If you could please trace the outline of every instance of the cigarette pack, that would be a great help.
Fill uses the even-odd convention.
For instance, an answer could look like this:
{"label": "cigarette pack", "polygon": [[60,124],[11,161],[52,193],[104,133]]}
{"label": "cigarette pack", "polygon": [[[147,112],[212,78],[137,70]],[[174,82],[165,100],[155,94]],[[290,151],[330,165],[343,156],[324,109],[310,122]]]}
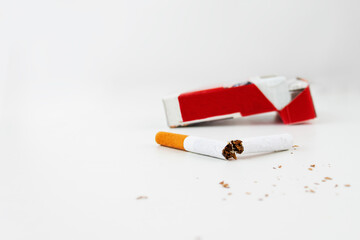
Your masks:
{"label": "cigarette pack", "polygon": [[312,119],[316,118],[316,114],[308,82],[301,78],[287,78],[283,76],[267,76],[263,77],[255,77],[246,82],[237,84],[227,87],[220,87],[178,94],[166,97],[163,99],[168,125],[171,127],[185,126],[191,124],[202,122],[246,116],[275,111],[279,113],[280,117],[285,124],[291,124],[303,122]]}

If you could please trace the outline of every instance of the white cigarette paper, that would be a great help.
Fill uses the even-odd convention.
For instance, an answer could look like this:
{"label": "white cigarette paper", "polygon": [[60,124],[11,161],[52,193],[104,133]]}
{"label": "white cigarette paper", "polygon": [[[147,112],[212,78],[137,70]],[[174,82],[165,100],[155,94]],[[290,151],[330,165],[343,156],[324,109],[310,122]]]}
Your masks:
{"label": "white cigarette paper", "polygon": [[229,142],[216,140],[205,138],[192,136],[188,136],[183,142],[185,150],[195,153],[201,154],[218,158],[223,159],[229,160],[229,157],[226,157],[224,151],[228,148],[230,156],[236,156],[234,158],[248,154],[252,154],[259,153],[280,151],[290,149],[293,145],[293,139],[291,135],[287,134],[282,134],[280,135],[264,136],[245,139],[241,141],[235,139],[234,141],[239,141],[243,147],[243,151],[239,152],[237,151],[232,143],[233,141]]}
{"label": "white cigarette paper", "polygon": [[217,140],[174,133],[164,132],[159,132],[156,134],[155,141],[159,144],[165,146],[192,152],[226,160],[237,159],[237,156],[242,155],[285,150],[290,149],[293,145],[293,139],[291,135],[287,134],[257,137],[240,140],[223,141]]}
{"label": "white cigarette paper", "polygon": [[285,150],[290,149],[293,145],[293,139],[291,135],[289,134],[282,134],[280,135],[265,136],[259,137],[255,137],[243,140],[242,144],[244,148],[244,152],[242,154],[256,153],[269,152]]}
{"label": "white cigarette paper", "polygon": [[184,146],[185,150],[196,153],[210,156],[218,158],[225,159],[225,158],[222,153],[228,142],[199,137],[192,136],[188,136],[184,141]]}

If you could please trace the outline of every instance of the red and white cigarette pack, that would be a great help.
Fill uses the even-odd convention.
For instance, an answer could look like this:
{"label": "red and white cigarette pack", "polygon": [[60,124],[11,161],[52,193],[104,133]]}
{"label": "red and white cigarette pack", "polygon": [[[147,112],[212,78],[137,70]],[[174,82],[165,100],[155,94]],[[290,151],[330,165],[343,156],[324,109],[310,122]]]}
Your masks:
{"label": "red and white cigarette pack", "polygon": [[247,82],[238,84],[228,87],[221,87],[190,92],[178,94],[166,97],[163,99],[168,125],[172,127],[184,126],[195,123],[245,116],[275,111],[279,113],[280,117],[285,124],[291,124],[303,122],[312,119],[316,118],[316,114],[308,82],[304,79],[298,78],[289,79],[283,76],[268,76],[264,77],[258,77],[252,78]]}

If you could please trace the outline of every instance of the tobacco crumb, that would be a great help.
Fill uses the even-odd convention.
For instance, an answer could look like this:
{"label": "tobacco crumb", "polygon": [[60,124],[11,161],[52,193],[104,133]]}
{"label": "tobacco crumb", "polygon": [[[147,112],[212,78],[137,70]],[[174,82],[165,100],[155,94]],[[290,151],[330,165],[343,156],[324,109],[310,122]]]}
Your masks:
{"label": "tobacco crumb", "polygon": [[226,201],[226,198],[221,199],[224,201]]}
{"label": "tobacco crumb", "polygon": [[304,186],[304,188],[308,188],[308,186]]}
{"label": "tobacco crumb", "polygon": [[230,191],[228,194],[229,196],[233,194],[231,193]]}
{"label": "tobacco crumb", "polygon": [[259,201],[263,201],[263,199],[261,198],[258,199]]}
{"label": "tobacco crumb", "polygon": [[293,154],[293,152],[290,153]]}
{"label": "tobacco crumb", "polygon": [[315,191],[311,189],[309,190],[311,193],[315,193]]}
{"label": "tobacco crumb", "polygon": [[224,181],[221,181],[219,184],[223,185],[224,183]]}
{"label": "tobacco crumb", "polygon": [[278,168],[282,168],[282,165],[279,165]]}
{"label": "tobacco crumb", "polygon": [[273,167],[273,169],[276,169],[276,167]]}
{"label": "tobacco crumb", "polygon": [[270,194],[265,194],[265,197],[268,197],[269,195]]}
{"label": "tobacco crumb", "polygon": [[332,180],[332,178],[328,177],[323,178],[327,180]]}
{"label": "tobacco crumb", "polygon": [[135,199],[139,200],[144,199],[148,199],[148,197],[146,196],[139,196]]}
{"label": "tobacco crumb", "polygon": [[234,151],[239,154],[243,153],[244,149],[243,144],[242,146],[242,141],[240,140],[231,140],[231,143]]}
{"label": "tobacco crumb", "polygon": [[325,182],[327,181],[323,179],[323,180],[320,181]]}
{"label": "tobacco crumb", "polygon": [[236,153],[240,154],[243,153],[244,149],[243,145],[241,140],[231,140],[225,147],[222,152],[222,155],[228,160],[237,159]]}
{"label": "tobacco crumb", "polygon": [[293,145],[292,147],[297,148],[295,147],[299,147],[299,145]]}
{"label": "tobacco crumb", "polygon": [[271,185],[274,187],[276,187],[276,184]]}
{"label": "tobacco crumb", "polygon": [[228,143],[225,147],[222,152],[222,155],[226,158],[224,159],[230,160],[234,159],[236,160],[237,158],[235,153],[233,149],[233,147],[231,143]]}
{"label": "tobacco crumb", "polygon": [[309,172],[310,171],[314,170],[312,168],[308,168]]}
{"label": "tobacco crumb", "polygon": [[310,165],[310,167],[315,168],[315,164],[311,164],[313,165]]}
{"label": "tobacco crumb", "polygon": [[351,185],[349,184],[344,184],[345,187],[351,187]]}
{"label": "tobacco crumb", "polygon": [[338,184],[335,184],[334,188],[335,186],[335,188],[338,187]]}
{"label": "tobacco crumb", "polygon": [[244,194],[251,195],[251,192],[247,192]]}

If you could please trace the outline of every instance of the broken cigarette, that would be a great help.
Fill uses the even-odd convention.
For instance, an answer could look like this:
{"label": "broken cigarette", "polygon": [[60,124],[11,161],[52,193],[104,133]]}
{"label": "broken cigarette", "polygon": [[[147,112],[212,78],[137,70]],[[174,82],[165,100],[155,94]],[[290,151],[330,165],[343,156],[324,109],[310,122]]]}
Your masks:
{"label": "broken cigarette", "polygon": [[228,160],[237,159],[237,155],[241,155],[255,153],[272,152],[286,150],[290,149],[293,144],[293,139],[291,135],[287,134],[264,136],[251,138],[240,140],[223,141],[199,137],[180,134],[165,132],[157,132],[155,139],[158,144],[169,147],[218,158]]}

